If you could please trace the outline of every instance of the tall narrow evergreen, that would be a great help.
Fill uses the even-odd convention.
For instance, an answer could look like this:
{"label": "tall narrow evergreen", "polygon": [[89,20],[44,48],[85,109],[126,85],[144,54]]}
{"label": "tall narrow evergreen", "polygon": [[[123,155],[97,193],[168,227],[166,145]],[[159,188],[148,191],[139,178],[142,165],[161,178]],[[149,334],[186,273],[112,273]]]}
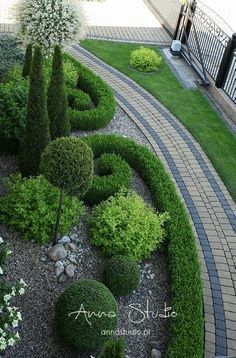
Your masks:
{"label": "tall narrow evergreen", "polygon": [[65,89],[64,77],[63,66],[63,58],[61,49],[59,45],[55,45],[52,67],[52,73],[49,85],[48,94],[48,112],[50,124],[50,130],[51,138],[53,139],[61,137],[69,136],[70,132],[70,127],[68,113],[68,108],[67,97]]}
{"label": "tall narrow evergreen", "polygon": [[30,76],[31,67],[32,61],[32,48],[33,50],[32,44],[28,44],[27,48],[26,49],[24,62],[22,74],[22,77],[25,78],[29,76]]}
{"label": "tall narrow evergreen", "polygon": [[41,155],[47,145],[50,141],[49,123],[47,109],[45,82],[43,70],[43,58],[42,51],[40,46],[36,46],[34,52],[31,71],[30,80],[28,103],[26,117],[26,124],[21,143],[19,159],[20,170],[24,176],[36,175],[39,171],[39,164],[41,159]]}

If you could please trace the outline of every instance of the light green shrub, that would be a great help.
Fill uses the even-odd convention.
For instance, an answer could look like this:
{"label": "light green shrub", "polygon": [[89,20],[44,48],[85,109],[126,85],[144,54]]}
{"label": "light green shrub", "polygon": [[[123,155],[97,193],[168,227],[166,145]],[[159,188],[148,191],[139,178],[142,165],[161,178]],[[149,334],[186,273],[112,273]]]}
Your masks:
{"label": "light green shrub", "polygon": [[119,255],[126,255],[131,258],[138,260],[148,257],[153,251],[159,247],[164,238],[164,224],[168,218],[168,213],[158,214],[147,204],[135,192],[122,190],[113,197],[110,197],[107,201],[103,202],[93,209],[92,214],[90,219],[92,242],[102,250],[102,252],[108,256]]}
{"label": "light green shrub", "polygon": [[159,55],[153,50],[142,46],[138,49],[136,49],[131,52],[130,59],[130,65],[135,69],[142,72],[149,72],[156,71],[160,65],[162,61],[162,57]]}

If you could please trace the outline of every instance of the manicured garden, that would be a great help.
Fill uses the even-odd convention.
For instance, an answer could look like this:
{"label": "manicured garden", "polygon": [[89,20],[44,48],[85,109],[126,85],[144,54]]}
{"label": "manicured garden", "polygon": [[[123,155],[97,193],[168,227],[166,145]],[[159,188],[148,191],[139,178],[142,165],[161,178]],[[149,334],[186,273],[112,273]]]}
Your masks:
{"label": "manicured garden", "polygon": [[[27,28],[28,12],[21,8],[20,12],[24,33],[24,42],[18,43],[14,37],[2,36],[0,40],[4,61],[0,70],[0,165],[0,273],[2,279],[0,285],[0,353],[5,353],[5,357],[86,357],[90,355],[101,358],[150,357],[155,350],[167,358],[201,358],[203,353],[203,320],[202,289],[199,260],[189,217],[169,175],[141,132],[125,113],[116,105],[113,92],[105,82],[82,64],[63,51],[63,47],[71,38],[62,37],[56,25],[52,37],[44,35],[33,22]],[[55,24],[65,10],[67,20],[71,18],[71,26],[75,24],[74,9],[55,9]],[[161,58],[150,52],[151,67],[154,71],[161,66]],[[134,53],[132,66],[139,70],[143,62],[142,55]]]}
{"label": "manicured garden", "polygon": [[[135,71],[127,65],[130,58],[130,52],[140,47],[136,44],[110,42],[99,40],[83,40],[80,45],[112,66],[116,68],[134,80],[153,95],[171,111],[184,125],[201,145],[234,199],[236,202],[236,137],[228,128],[220,116],[205,97],[199,90],[189,89],[184,88],[177,80],[167,64],[163,60],[158,71],[147,75],[144,73]],[[156,46],[148,46],[159,54],[160,52]]]}

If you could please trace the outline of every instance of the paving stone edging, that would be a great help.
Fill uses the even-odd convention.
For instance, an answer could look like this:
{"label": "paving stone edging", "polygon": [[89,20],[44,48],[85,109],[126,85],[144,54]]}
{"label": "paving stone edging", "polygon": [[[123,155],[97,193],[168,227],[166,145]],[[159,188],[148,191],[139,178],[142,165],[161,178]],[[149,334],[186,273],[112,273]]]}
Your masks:
{"label": "paving stone edging", "polygon": [[[236,319],[235,278],[236,250],[235,220],[236,206],[224,185],[216,173],[210,162],[199,145],[190,134],[174,116],[152,96],[133,81],[95,57],[85,50],[76,46],[70,51],[93,69],[111,85],[115,91],[117,101],[140,128],[149,140],[156,152],[161,158],[174,179],[192,218],[193,224],[199,241],[197,243],[202,263],[202,276],[204,284],[204,300],[206,324],[205,329],[205,358],[211,357],[216,354],[236,354],[236,348],[234,338],[236,334]],[[189,185],[189,181],[193,182],[198,188]]]}

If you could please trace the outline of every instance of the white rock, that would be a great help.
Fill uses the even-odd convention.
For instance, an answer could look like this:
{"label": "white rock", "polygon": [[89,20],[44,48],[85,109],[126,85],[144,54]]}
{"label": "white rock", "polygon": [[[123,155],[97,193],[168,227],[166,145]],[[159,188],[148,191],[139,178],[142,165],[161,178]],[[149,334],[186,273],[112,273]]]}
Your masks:
{"label": "white rock", "polygon": [[151,356],[151,358],[162,358],[162,354],[159,350],[155,349],[152,349]]}
{"label": "white rock", "polygon": [[155,274],[150,274],[150,278],[153,280],[155,276]]}
{"label": "white rock", "polygon": [[57,242],[60,244],[65,245],[65,244],[70,242],[70,237],[68,236],[64,236]]}
{"label": "white rock", "polygon": [[77,241],[78,239],[78,235],[74,233],[75,234],[70,235],[70,239],[73,241]]}
{"label": "white rock", "polygon": [[62,261],[58,261],[55,263],[55,267],[65,266],[64,265]]}
{"label": "white rock", "polygon": [[66,266],[65,271],[68,277],[70,278],[74,277],[75,272],[76,268],[77,267],[73,264],[70,264]]}
{"label": "white rock", "polygon": [[69,258],[70,262],[76,265],[77,265],[77,261],[75,257],[71,256]]}
{"label": "white rock", "polygon": [[56,244],[56,245],[49,249],[48,254],[49,258],[54,261],[58,261],[63,259],[67,257],[67,253],[63,245],[59,244]]}
{"label": "white rock", "polygon": [[61,266],[56,267],[56,275],[57,277],[61,275],[64,271],[64,266],[63,265]]}

